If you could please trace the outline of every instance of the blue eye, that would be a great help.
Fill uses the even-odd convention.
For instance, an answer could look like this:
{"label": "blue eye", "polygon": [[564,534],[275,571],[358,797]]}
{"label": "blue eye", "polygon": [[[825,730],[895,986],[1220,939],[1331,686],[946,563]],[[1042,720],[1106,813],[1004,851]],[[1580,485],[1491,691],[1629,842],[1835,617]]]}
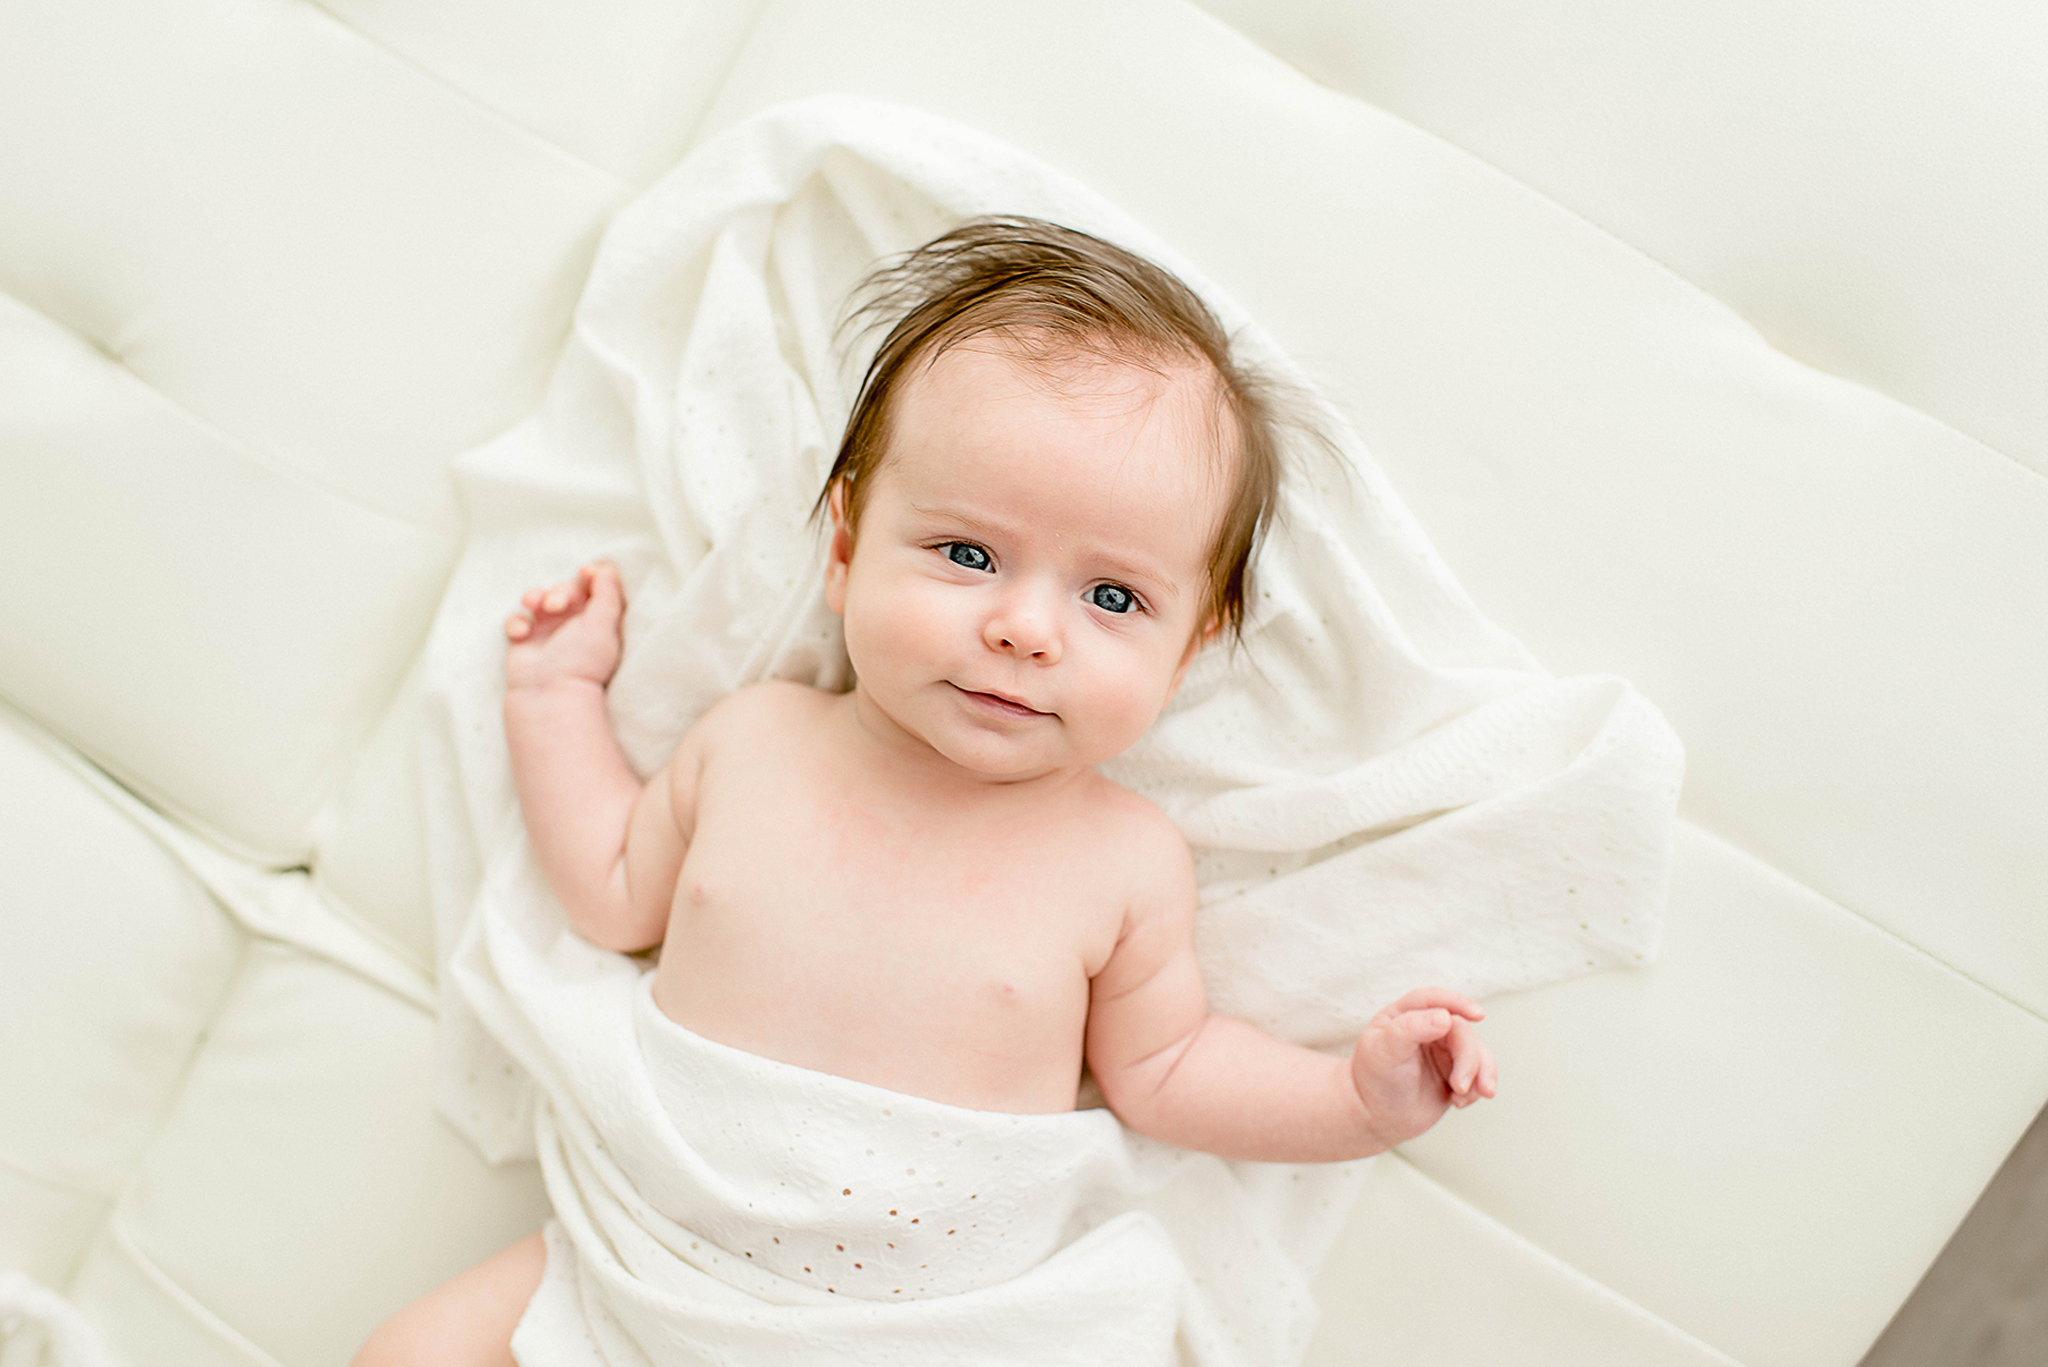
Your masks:
{"label": "blue eye", "polygon": [[1113,584],[1099,584],[1089,591],[1089,599],[1094,605],[1108,612],[1119,614],[1127,613],[1136,606],[1134,597],[1128,590]]}
{"label": "blue eye", "polygon": [[947,543],[943,549],[952,562],[966,568],[988,572],[992,572],[993,566],[989,554],[982,548],[971,543]]}

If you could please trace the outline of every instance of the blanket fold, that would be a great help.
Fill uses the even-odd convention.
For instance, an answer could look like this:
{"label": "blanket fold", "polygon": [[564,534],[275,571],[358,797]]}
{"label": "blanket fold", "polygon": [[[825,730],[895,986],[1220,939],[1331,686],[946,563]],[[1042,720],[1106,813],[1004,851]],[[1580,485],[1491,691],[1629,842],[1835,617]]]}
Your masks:
{"label": "blanket fold", "polygon": [[[849,680],[836,620],[822,603],[822,538],[809,517],[867,354],[837,343],[847,293],[872,265],[978,213],[1030,213],[1092,232],[1159,261],[1206,298],[1252,362],[1299,384],[1299,374],[1267,336],[1174,250],[1085,190],[1017,152],[925,114],[830,96],[769,111],[712,139],[613,221],[539,414],[457,462],[472,530],[429,642],[424,776],[442,981],[442,1110],[491,1157],[538,1154],[556,1207],[547,1275],[516,1340],[526,1364],[886,1362],[1295,1362],[1314,1323],[1306,1283],[1343,1218],[1362,1167],[1232,1164],[1131,1136],[1100,1109],[1056,1117],[988,1117],[750,1058],[687,1035],[644,1002],[644,964],[577,939],[531,857],[512,790],[499,719],[503,616],[521,591],[601,555],[619,563],[629,592],[625,659],[608,692],[614,730],[642,773],[658,767],[695,716],[732,689],[771,676],[842,689]],[[1312,1046],[1341,1047],[1386,1000],[1427,982],[1485,995],[1644,960],[1654,952],[1682,757],[1656,709],[1616,678],[1553,679],[1471,605],[1338,415],[1323,411],[1335,457],[1311,442],[1289,452],[1278,523],[1261,558],[1241,646],[1202,651],[1154,731],[1104,771],[1157,802],[1191,840],[1203,889],[1196,941],[1213,1005]]]}

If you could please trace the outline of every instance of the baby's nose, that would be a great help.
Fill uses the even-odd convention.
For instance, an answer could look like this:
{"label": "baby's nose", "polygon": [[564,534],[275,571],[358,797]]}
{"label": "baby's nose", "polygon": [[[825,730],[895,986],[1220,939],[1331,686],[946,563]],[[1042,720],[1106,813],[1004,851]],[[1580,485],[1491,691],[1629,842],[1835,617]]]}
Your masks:
{"label": "baby's nose", "polygon": [[1052,615],[1040,605],[1023,595],[1006,600],[987,620],[984,629],[985,643],[992,649],[1027,657],[1039,665],[1057,663],[1060,657],[1060,643]]}

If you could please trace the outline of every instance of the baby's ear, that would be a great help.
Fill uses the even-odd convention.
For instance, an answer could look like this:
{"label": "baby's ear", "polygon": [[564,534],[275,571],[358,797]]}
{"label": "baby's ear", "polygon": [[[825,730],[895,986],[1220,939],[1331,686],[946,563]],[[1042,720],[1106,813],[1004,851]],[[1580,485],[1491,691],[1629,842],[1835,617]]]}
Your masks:
{"label": "baby's ear", "polygon": [[829,491],[827,505],[832,527],[828,548],[826,596],[828,606],[835,614],[844,615],[847,582],[853,550],[853,535],[847,517],[848,481],[843,477],[833,482]]}

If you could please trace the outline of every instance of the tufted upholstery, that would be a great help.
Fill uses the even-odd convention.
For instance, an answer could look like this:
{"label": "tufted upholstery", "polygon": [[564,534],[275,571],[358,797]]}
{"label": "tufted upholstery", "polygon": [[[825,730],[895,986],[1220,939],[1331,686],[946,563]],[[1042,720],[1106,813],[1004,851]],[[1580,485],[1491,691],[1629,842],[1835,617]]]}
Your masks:
{"label": "tufted upholstery", "polygon": [[1492,1005],[1507,1092],[1380,1163],[1321,1284],[1328,1318],[1314,1360],[1849,1364],[1877,1334],[2048,1092],[2047,725],[2034,694],[2048,663],[2048,486],[2036,472],[1890,399],[1792,364],[1690,284],[1481,163],[1307,80],[1180,0],[1041,0],[1028,8],[931,0],[385,4],[22,0],[0,45],[0,739],[0,1261],[67,1291],[132,1364],[338,1364],[395,1305],[537,1225],[545,1207],[530,1169],[486,1167],[430,1110],[432,937],[413,754],[416,654],[462,532],[447,462],[533,404],[606,216],[705,134],[776,100],[833,88],[914,103],[979,126],[1077,174],[1178,243],[1329,383],[1477,601],[1556,670],[1627,672],[1672,715],[1692,756],[1665,956],[1652,971],[1580,980]]}

